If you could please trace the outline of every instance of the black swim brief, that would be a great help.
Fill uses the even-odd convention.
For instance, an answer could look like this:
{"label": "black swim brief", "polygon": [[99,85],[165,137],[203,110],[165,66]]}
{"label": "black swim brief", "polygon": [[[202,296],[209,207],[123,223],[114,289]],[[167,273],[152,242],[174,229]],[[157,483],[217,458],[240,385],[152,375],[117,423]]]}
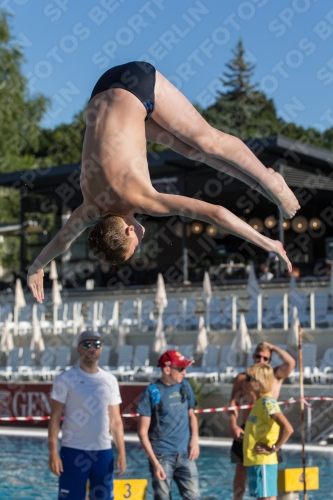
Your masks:
{"label": "black swim brief", "polygon": [[[243,463],[243,441],[241,440],[242,441],[233,440],[232,445],[230,452],[231,463]],[[241,427],[244,431],[245,428],[244,423]]]}
{"label": "black swim brief", "polygon": [[146,62],[142,62],[136,61],[113,67],[105,72],[96,83],[91,95],[90,100],[97,94],[106,90],[113,88],[120,88],[128,91],[135,95],[142,103],[146,109],[147,113],[146,120],[149,118],[154,109],[154,93],[156,73],[155,67]]}

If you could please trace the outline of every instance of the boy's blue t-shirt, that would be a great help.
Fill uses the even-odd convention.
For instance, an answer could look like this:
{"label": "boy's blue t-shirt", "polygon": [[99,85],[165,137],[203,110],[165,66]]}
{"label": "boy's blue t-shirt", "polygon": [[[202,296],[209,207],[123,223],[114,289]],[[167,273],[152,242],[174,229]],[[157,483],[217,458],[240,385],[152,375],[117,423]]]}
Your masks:
{"label": "boy's blue t-shirt", "polygon": [[183,383],[186,389],[186,399],[182,404],[181,387],[181,383],[176,383],[170,387],[158,380],[153,384],[160,390],[160,400],[162,403],[162,408],[159,412],[158,424],[155,420],[152,407],[150,395],[147,387],[144,391],[141,396],[137,411],[140,415],[147,416],[152,418],[148,436],[155,454],[187,454],[190,438],[190,432],[188,410],[195,407],[196,403],[195,397],[192,389],[188,381],[184,378]]}

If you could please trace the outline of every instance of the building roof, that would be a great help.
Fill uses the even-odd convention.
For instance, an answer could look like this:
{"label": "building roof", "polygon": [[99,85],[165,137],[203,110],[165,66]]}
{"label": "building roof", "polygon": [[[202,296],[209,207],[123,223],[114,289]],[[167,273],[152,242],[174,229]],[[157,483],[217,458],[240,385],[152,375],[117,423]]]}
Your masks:
{"label": "building roof", "polygon": [[255,152],[260,148],[282,156],[288,161],[292,161],[298,163],[305,161],[310,164],[320,165],[333,167],[333,151],[311,145],[286,137],[279,135],[256,139],[251,139],[245,143]]}

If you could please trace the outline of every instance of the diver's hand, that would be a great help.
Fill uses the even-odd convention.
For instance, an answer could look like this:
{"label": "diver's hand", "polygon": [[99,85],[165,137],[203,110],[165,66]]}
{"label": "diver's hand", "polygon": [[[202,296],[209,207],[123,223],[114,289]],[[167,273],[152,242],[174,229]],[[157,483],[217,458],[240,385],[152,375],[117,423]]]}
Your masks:
{"label": "diver's hand", "polygon": [[37,301],[37,302],[41,304],[44,299],[44,294],[43,281],[44,273],[42,269],[35,271],[32,266],[28,272],[28,277],[27,284],[31,291],[33,296]]}

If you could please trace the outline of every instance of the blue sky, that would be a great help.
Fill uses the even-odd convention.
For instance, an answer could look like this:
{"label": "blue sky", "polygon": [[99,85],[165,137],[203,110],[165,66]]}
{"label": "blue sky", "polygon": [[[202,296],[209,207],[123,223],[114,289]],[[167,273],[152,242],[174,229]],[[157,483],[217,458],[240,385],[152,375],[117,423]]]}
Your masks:
{"label": "blue sky", "polygon": [[213,103],[216,90],[221,87],[218,79],[232,55],[231,51],[241,36],[248,53],[248,57],[256,66],[254,79],[265,93],[274,100],[280,115],[285,119],[306,127],[313,126],[323,131],[333,126],[333,3],[329,0],[251,0],[247,1],[195,0],[105,0],[92,1],[55,0],[51,2],[35,0],[2,0],[0,7],[12,14],[11,25],[15,39],[21,44],[26,60],[22,69],[28,79],[31,94],[39,92],[50,98],[52,103],[43,121],[44,126],[51,128],[62,122],[69,123],[75,113],[82,109],[100,75],[109,67],[132,60],[148,60],[186,95],[189,100],[204,107]]}

